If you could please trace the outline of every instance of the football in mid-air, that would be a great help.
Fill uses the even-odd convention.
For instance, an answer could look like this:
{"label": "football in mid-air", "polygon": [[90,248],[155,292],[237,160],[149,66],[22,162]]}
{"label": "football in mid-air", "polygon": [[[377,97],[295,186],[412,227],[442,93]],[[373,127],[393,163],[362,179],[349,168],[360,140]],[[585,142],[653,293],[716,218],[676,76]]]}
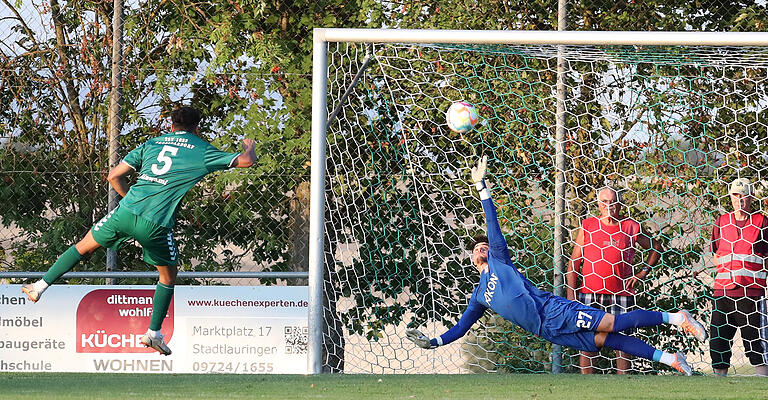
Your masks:
{"label": "football in mid-air", "polygon": [[459,101],[453,103],[447,111],[446,114],[446,121],[448,126],[453,132],[464,133],[472,130],[479,120],[477,109],[471,104],[463,101]]}

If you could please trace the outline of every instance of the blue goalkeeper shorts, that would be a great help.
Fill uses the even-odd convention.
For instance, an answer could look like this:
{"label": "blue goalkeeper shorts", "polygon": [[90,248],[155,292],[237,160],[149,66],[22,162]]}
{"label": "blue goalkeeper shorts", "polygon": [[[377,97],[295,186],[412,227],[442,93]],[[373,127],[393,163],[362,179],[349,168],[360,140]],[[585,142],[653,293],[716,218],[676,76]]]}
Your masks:
{"label": "blue goalkeeper shorts", "polygon": [[599,350],[595,345],[594,340],[596,329],[606,313],[578,302],[565,299],[561,297],[553,296],[543,306],[542,313],[545,317],[542,326],[541,337],[553,343],[584,351],[595,352]]}

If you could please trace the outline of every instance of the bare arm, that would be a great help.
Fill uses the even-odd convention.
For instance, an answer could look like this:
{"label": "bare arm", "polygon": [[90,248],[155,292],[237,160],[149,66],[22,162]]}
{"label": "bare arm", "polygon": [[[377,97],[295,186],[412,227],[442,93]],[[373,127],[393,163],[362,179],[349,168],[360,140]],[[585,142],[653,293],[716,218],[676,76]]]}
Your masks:
{"label": "bare arm", "polygon": [[569,263],[568,264],[566,275],[567,293],[567,298],[571,300],[576,300],[576,290],[578,283],[578,271],[580,270],[583,259],[582,249],[584,241],[584,234],[583,229],[579,229]]}
{"label": "bare arm", "polygon": [[235,160],[232,166],[236,168],[247,168],[251,166],[255,163],[256,159],[255,150],[255,141],[251,139],[243,139],[242,143],[243,151]]}
{"label": "bare arm", "polygon": [[663,249],[659,241],[654,238],[642,229],[638,236],[637,241],[638,245],[644,249],[652,251],[651,252],[646,262],[647,266],[637,273],[627,281],[628,288],[633,289],[638,280],[644,279],[650,272],[651,268],[657,264],[661,256]]}
{"label": "bare arm", "polygon": [[126,176],[135,170],[126,162],[122,162],[110,170],[107,179],[110,184],[121,197],[125,197],[129,189],[128,180],[127,182]]}
{"label": "bare arm", "polygon": [[647,250],[652,250],[648,258],[647,263],[649,267],[655,266],[658,262],[663,251],[663,249],[660,242],[646,232],[642,228],[639,237],[638,235],[637,243],[643,248]]}

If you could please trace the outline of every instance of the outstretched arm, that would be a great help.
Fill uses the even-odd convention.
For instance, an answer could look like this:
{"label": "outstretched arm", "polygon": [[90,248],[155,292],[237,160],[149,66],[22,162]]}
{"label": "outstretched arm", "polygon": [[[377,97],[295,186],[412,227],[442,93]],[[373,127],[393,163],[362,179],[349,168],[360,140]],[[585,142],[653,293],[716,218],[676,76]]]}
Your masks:
{"label": "outstretched arm", "polygon": [[506,264],[511,264],[511,261],[506,242],[499,226],[497,213],[488,189],[485,184],[484,179],[486,172],[487,156],[483,156],[478,162],[477,166],[472,168],[472,180],[479,193],[479,195],[485,216],[489,246],[495,256],[504,260]]}
{"label": "outstretched arm", "polygon": [[256,160],[255,149],[255,141],[251,139],[243,139],[242,144],[243,150],[234,161],[231,167],[238,168],[247,168],[253,165]]}
{"label": "outstretched arm", "polygon": [[442,345],[446,345],[464,336],[475,322],[482,316],[485,309],[483,305],[474,300],[474,298],[470,300],[470,304],[461,317],[456,325],[437,338],[429,338],[416,329],[411,329],[406,331],[406,337],[420,347],[427,349],[432,349]]}

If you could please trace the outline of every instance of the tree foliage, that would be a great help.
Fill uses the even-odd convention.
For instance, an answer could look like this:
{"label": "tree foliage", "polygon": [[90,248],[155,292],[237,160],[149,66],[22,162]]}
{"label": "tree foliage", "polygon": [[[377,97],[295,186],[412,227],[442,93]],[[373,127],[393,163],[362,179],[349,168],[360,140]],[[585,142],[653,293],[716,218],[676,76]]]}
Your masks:
{"label": "tree foliage", "polygon": [[[236,269],[250,265],[284,271],[305,254],[286,256],[293,227],[287,217],[299,184],[308,179],[310,109],[311,31],[314,26],[356,21],[358,9],[341,1],[271,2],[249,1],[197,2],[143,2],[126,6],[124,20],[124,58],[121,151],[122,155],[167,127],[166,112],[182,102],[202,109],[206,117],[200,127],[206,139],[225,150],[237,152],[240,138],[256,138],[259,161],[252,170],[221,173],[197,186],[189,195],[177,222],[182,263],[201,270]],[[107,133],[110,123],[107,112],[110,92],[112,6],[110,2],[53,3],[38,9],[39,15],[29,14],[32,3],[5,4],[12,16],[8,18],[12,33],[3,49],[0,94],[7,106],[0,110],[0,136],[5,137],[0,155],[4,184],[0,190],[2,224],[20,228],[10,248],[16,270],[42,270],[106,212]],[[135,268],[140,254],[134,245],[122,250],[119,258],[122,269]],[[103,269],[104,257],[98,252],[83,269]],[[33,25],[39,16],[44,25]]]}

